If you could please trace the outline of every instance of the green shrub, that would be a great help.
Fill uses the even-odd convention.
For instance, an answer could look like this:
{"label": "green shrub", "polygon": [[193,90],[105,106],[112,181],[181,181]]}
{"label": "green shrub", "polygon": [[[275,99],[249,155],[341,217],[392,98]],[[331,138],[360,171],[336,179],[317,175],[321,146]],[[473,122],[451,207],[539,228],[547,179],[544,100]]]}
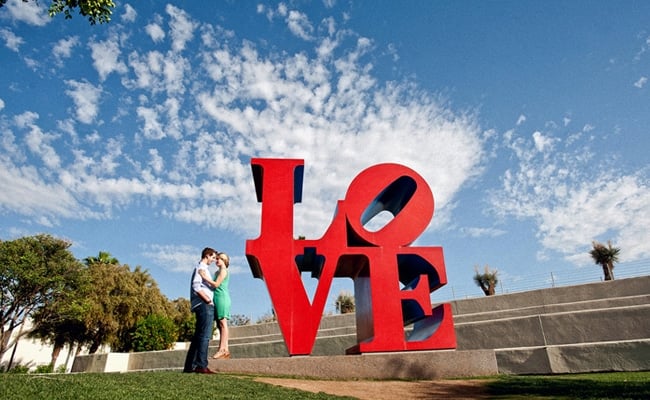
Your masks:
{"label": "green shrub", "polygon": [[132,349],[137,352],[163,350],[170,349],[175,342],[177,337],[177,329],[173,321],[168,317],[156,314],[151,314],[144,318],[139,320],[136,324],[134,332],[131,334],[132,338]]}
{"label": "green shrub", "polygon": [[35,372],[36,373],[52,373],[53,371],[53,366],[50,364],[46,364],[48,365],[40,365],[36,367]]}
{"label": "green shrub", "polygon": [[181,321],[176,321],[176,328],[178,333],[176,341],[181,342],[187,342],[191,341],[193,336],[196,322],[196,318],[194,314],[195,313],[191,313],[188,318]]}
{"label": "green shrub", "polygon": [[29,371],[29,367],[27,366],[22,365],[18,364],[13,367],[8,371],[9,373],[22,374],[27,374]]}

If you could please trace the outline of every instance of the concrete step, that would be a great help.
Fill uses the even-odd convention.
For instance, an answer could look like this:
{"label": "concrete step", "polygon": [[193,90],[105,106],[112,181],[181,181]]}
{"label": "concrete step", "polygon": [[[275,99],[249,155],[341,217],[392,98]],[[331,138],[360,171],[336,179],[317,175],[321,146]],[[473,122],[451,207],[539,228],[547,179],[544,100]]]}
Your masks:
{"label": "concrete step", "polygon": [[[278,329],[278,333],[254,336],[244,336],[238,335],[230,338],[229,342],[232,344],[242,344],[252,342],[271,342],[281,340],[283,340],[283,336]],[[356,335],[356,325],[348,325],[344,326],[325,329],[320,329],[317,333],[317,337],[324,337],[345,335],[352,334]],[[232,330],[236,330],[235,326]]]}
{"label": "concrete step", "polygon": [[[650,304],[556,313],[461,323],[455,323],[455,329],[458,345],[457,350],[500,349],[587,343],[647,339],[650,335]],[[289,356],[281,334],[273,340],[249,340],[235,343],[231,341],[231,352],[238,357],[270,357]],[[357,341],[355,330],[348,326],[347,331],[337,328],[344,333],[317,336],[312,355],[345,355],[345,350],[355,345]],[[611,329],[614,323],[617,329]]]}
{"label": "concrete step", "polygon": [[466,350],[473,349],[493,349],[558,345],[574,343],[576,344],[607,341],[645,339],[650,337],[650,304],[645,305],[555,313],[540,315],[500,319],[491,321],[483,321],[455,324],[458,345],[458,349]]}
{"label": "concrete step", "polygon": [[645,371],[650,370],[650,339],[643,339],[639,340],[572,344],[565,345],[506,349],[496,350],[496,355],[499,373],[520,375],[527,374],[551,374],[626,371]]}
{"label": "concrete step", "polygon": [[[431,368],[444,370],[446,363],[458,366],[472,358],[494,357],[500,373],[513,374],[650,370],[650,276],[561,288],[457,301],[452,303],[458,346],[456,350],[392,353],[387,358],[378,353],[358,356],[346,356],[344,350],[357,344],[355,314],[323,317],[311,356],[289,357],[284,341],[277,324],[264,324],[231,328],[231,360],[210,360],[210,368],[225,371],[329,377],[336,368],[347,371],[349,366],[357,366],[356,374],[372,377],[375,372],[356,363],[360,360],[374,360],[392,379],[409,370],[408,378],[435,373]],[[181,369],[187,349],[157,352],[100,354],[75,357],[73,372],[127,371],[149,369]],[[217,351],[217,341],[212,341],[210,355]],[[382,363],[395,363],[389,367]],[[428,366],[426,371],[419,366]],[[417,370],[410,370],[414,364]]]}
{"label": "concrete step", "polygon": [[[554,314],[566,312],[596,310],[650,304],[650,276],[631,278],[557,288],[534,290],[534,291],[470,299],[459,300],[451,302],[455,325],[472,322],[503,320],[511,318]],[[230,328],[231,343],[241,343],[282,340],[282,335],[276,322]],[[324,316],[319,326],[319,335],[344,335],[350,332],[356,332],[356,314],[344,314],[342,315]]]}
{"label": "concrete step", "polygon": [[454,316],[469,314],[488,313],[505,310],[524,309],[534,307],[555,305],[622,298],[637,296],[642,296],[650,294],[650,275],[639,277],[569,286],[535,290],[523,292],[452,301],[451,303]]}
{"label": "concrete step", "polygon": [[[650,294],[602,300],[591,300],[565,304],[556,304],[498,311],[479,314],[467,314],[453,317],[459,349],[480,349],[551,345],[558,344],[616,340],[628,340],[646,338],[650,331]],[[320,354],[344,354],[346,349],[356,343],[356,327],[352,318],[337,318],[334,324],[322,324],[333,328],[319,330],[314,351]],[[283,343],[283,337],[276,324],[266,324],[265,331],[276,333],[254,336],[232,335],[231,346],[250,345],[255,348],[245,354],[264,354],[263,343],[271,342],[270,348],[276,348],[279,343]],[[348,347],[333,350],[329,343],[339,341]],[[269,350],[269,356],[277,356],[287,351]],[[608,321],[616,321],[617,329],[612,329]],[[337,337],[335,341],[323,340],[329,337]],[[236,331],[240,327],[233,327],[230,331]],[[338,326],[344,323],[353,325]],[[509,334],[517,331],[516,335]]]}
{"label": "concrete step", "polygon": [[455,324],[481,321],[502,319],[527,316],[551,314],[565,312],[595,310],[600,309],[623,307],[642,305],[650,304],[650,294],[603,299],[579,301],[569,303],[542,305],[521,308],[473,313],[454,315],[454,320]]}
{"label": "concrete step", "polygon": [[499,374],[519,375],[524,374],[555,374],[624,371],[643,371],[650,370],[650,339],[576,344],[491,350],[479,350],[465,351],[461,350],[385,353],[367,354],[352,356],[335,355],[331,356],[247,358],[224,360],[211,360],[209,367],[219,372],[273,375],[294,375],[325,379],[439,379],[447,377],[458,377],[495,375],[493,356],[496,360],[496,368]]}
{"label": "concrete step", "polygon": [[[269,323],[241,326],[231,327],[230,332],[231,339],[238,338],[259,337],[277,335],[281,335],[281,332],[277,323],[273,322],[274,323]],[[356,327],[356,321],[354,312],[349,314],[333,315],[325,316],[322,318],[319,326],[319,332],[340,328]]]}
{"label": "concrete step", "polygon": [[284,357],[231,359],[227,360],[210,360],[208,367],[214,371],[226,373],[240,373],[262,375],[299,376],[326,379],[437,379],[496,375],[498,370],[494,350],[477,350],[475,351],[435,351],[380,353],[356,355]]}

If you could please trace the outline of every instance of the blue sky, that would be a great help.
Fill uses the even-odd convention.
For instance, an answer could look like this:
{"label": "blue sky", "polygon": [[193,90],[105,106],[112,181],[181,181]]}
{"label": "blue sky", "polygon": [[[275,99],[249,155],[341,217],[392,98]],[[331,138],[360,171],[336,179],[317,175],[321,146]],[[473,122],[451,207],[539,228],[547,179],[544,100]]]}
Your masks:
{"label": "blue sky", "polygon": [[[398,162],[415,170],[427,180],[435,197],[435,215],[426,232],[414,244],[444,247],[449,285],[432,295],[432,299],[482,294],[472,281],[475,266],[495,268],[505,284],[577,276],[593,282],[603,275],[588,256],[592,240],[611,241],[622,249],[619,273],[629,265],[647,265],[650,255],[649,119],[650,114],[650,1],[404,1],[193,2],[119,1],[110,24],[91,26],[81,17],[49,19],[42,3],[9,0],[0,11],[0,239],[7,240],[45,232],[71,241],[74,254],[81,259],[106,250],[125,264],[147,268],[168,298],[188,297],[190,271],[205,245],[231,254],[233,313],[257,317],[272,309],[263,281],[253,278],[244,256],[245,240],[258,237],[260,206],[256,201],[250,166],[251,156],[305,159],[303,201],[295,207],[295,234],[316,240],[325,231],[351,180],[365,168],[383,162]],[[327,308],[332,311],[338,291],[351,289],[350,280],[335,281]],[[309,292],[316,282],[304,279]]]}

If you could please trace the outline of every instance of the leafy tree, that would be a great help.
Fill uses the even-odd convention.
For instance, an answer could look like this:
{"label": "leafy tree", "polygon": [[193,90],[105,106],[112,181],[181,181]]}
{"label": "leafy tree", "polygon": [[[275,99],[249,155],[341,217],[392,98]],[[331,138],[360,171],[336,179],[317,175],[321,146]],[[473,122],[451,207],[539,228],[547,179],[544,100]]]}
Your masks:
{"label": "leafy tree", "polygon": [[[71,19],[73,11],[77,10],[80,15],[87,17],[91,25],[98,23],[106,23],[110,22],[113,9],[116,7],[112,0],[53,0],[48,9],[48,14],[52,17],[57,15],[63,13],[66,19]],[[7,0],[0,0],[0,8],[6,4]],[[24,2],[28,2],[30,0],[21,0]]]}
{"label": "leafy tree", "polygon": [[491,271],[488,265],[485,265],[484,273],[480,273],[477,266],[475,266],[475,274],[473,278],[475,283],[480,287],[486,296],[490,296],[495,294],[496,286],[498,282],[498,276],[497,278],[498,271],[496,270]]}
{"label": "leafy tree", "polygon": [[158,314],[151,314],[138,321],[132,334],[131,333],[133,350],[137,352],[144,351],[154,351],[170,349],[176,340],[177,335],[176,326],[171,318]]}
{"label": "leafy tree", "polygon": [[69,250],[71,243],[45,234],[20,238],[15,240],[0,242],[0,358],[22,336],[29,334],[29,330],[20,329],[21,334],[17,335],[11,340],[12,333],[19,327],[23,327],[26,320],[36,315],[48,314],[49,309],[62,302],[67,302],[66,298],[71,293],[70,286],[79,281],[79,277],[82,266]]}
{"label": "leafy tree", "polygon": [[40,309],[33,317],[34,328],[28,335],[33,338],[38,338],[53,346],[50,366],[53,368],[62,349],[67,344],[71,354],[75,345],[86,341],[84,320],[88,307],[87,296],[90,286],[87,277],[85,268],[76,280],[67,281],[67,295],[56,300],[51,307]]}
{"label": "leafy tree", "polygon": [[[132,271],[128,265],[122,265],[105,262],[107,257],[86,258],[92,289],[87,297],[89,306],[85,318],[85,325],[89,348],[89,353],[94,354],[102,344],[109,344],[114,351],[132,351],[131,335],[139,319],[151,314],[172,315],[171,303],[161,293],[156,283],[151,277],[147,271],[138,266]],[[107,260],[116,260],[112,257]]]}
{"label": "leafy tree", "polygon": [[271,309],[270,311],[264,314],[258,318],[256,322],[257,324],[266,323],[276,322],[277,321],[277,317],[274,309]]}
{"label": "leafy tree", "polygon": [[72,18],[71,12],[77,9],[79,14],[87,18],[92,26],[98,22],[103,23],[107,23],[111,21],[112,9],[116,6],[112,0],[53,0],[48,11],[50,16],[52,17],[62,12],[67,20]]}
{"label": "leafy tree", "polygon": [[195,315],[191,311],[191,305],[189,300],[181,297],[171,302],[172,312],[172,318],[177,329],[177,336],[176,341],[183,342],[191,341],[194,333],[195,321]]}
{"label": "leafy tree", "polygon": [[232,316],[231,314],[230,324],[233,326],[241,326],[250,325],[252,320],[248,317],[242,314],[233,314]]}
{"label": "leafy tree", "polygon": [[355,310],[355,301],[354,296],[350,293],[346,291],[341,291],[338,295],[336,301],[336,309],[340,314],[353,313]]}
{"label": "leafy tree", "polygon": [[602,266],[604,275],[604,280],[614,280],[613,271],[615,262],[618,262],[618,257],[620,252],[620,248],[613,247],[611,241],[608,241],[607,246],[604,245],[595,241],[592,241],[593,249],[589,252],[595,263]]}

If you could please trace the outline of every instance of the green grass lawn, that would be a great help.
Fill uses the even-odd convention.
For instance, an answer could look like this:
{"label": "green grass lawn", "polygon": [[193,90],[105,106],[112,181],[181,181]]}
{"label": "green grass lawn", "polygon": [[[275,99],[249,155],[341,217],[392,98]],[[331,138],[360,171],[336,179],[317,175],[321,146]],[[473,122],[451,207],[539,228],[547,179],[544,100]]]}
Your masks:
{"label": "green grass lawn", "polygon": [[292,389],[288,389],[253,381],[253,377],[241,377],[221,374],[215,375],[187,374],[166,371],[162,372],[55,374],[18,374],[4,373],[0,374],[0,400],[32,400],[36,399],[69,400],[138,400],[142,399],[161,400],[199,400],[222,399],[242,400],[261,399],[297,399],[339,399],[343,397],[311,393]]}
{"label": "green grass lawn", "polygon": [[643,372],[575,374],[544,376],[501,376],[486,383],[492,398],[499,399],[628,399],[650,399],[650,371]]}
{"label": "green grass lawn", "polygon": [[[123,400],[148,399],[171,400],[246,399],[344,399],[342,397],[283,388],[254,381],[252,376],[183,374],[179,372],[159,372],[103,373],[63,374],[22,374],[0,373],[0,399],[7,400],[57,399],[88,400],[118,399]],[[544,376],[502,376],[484,379],[492,399],[650,399],[650,371],[643,372],[587,374]]]}

